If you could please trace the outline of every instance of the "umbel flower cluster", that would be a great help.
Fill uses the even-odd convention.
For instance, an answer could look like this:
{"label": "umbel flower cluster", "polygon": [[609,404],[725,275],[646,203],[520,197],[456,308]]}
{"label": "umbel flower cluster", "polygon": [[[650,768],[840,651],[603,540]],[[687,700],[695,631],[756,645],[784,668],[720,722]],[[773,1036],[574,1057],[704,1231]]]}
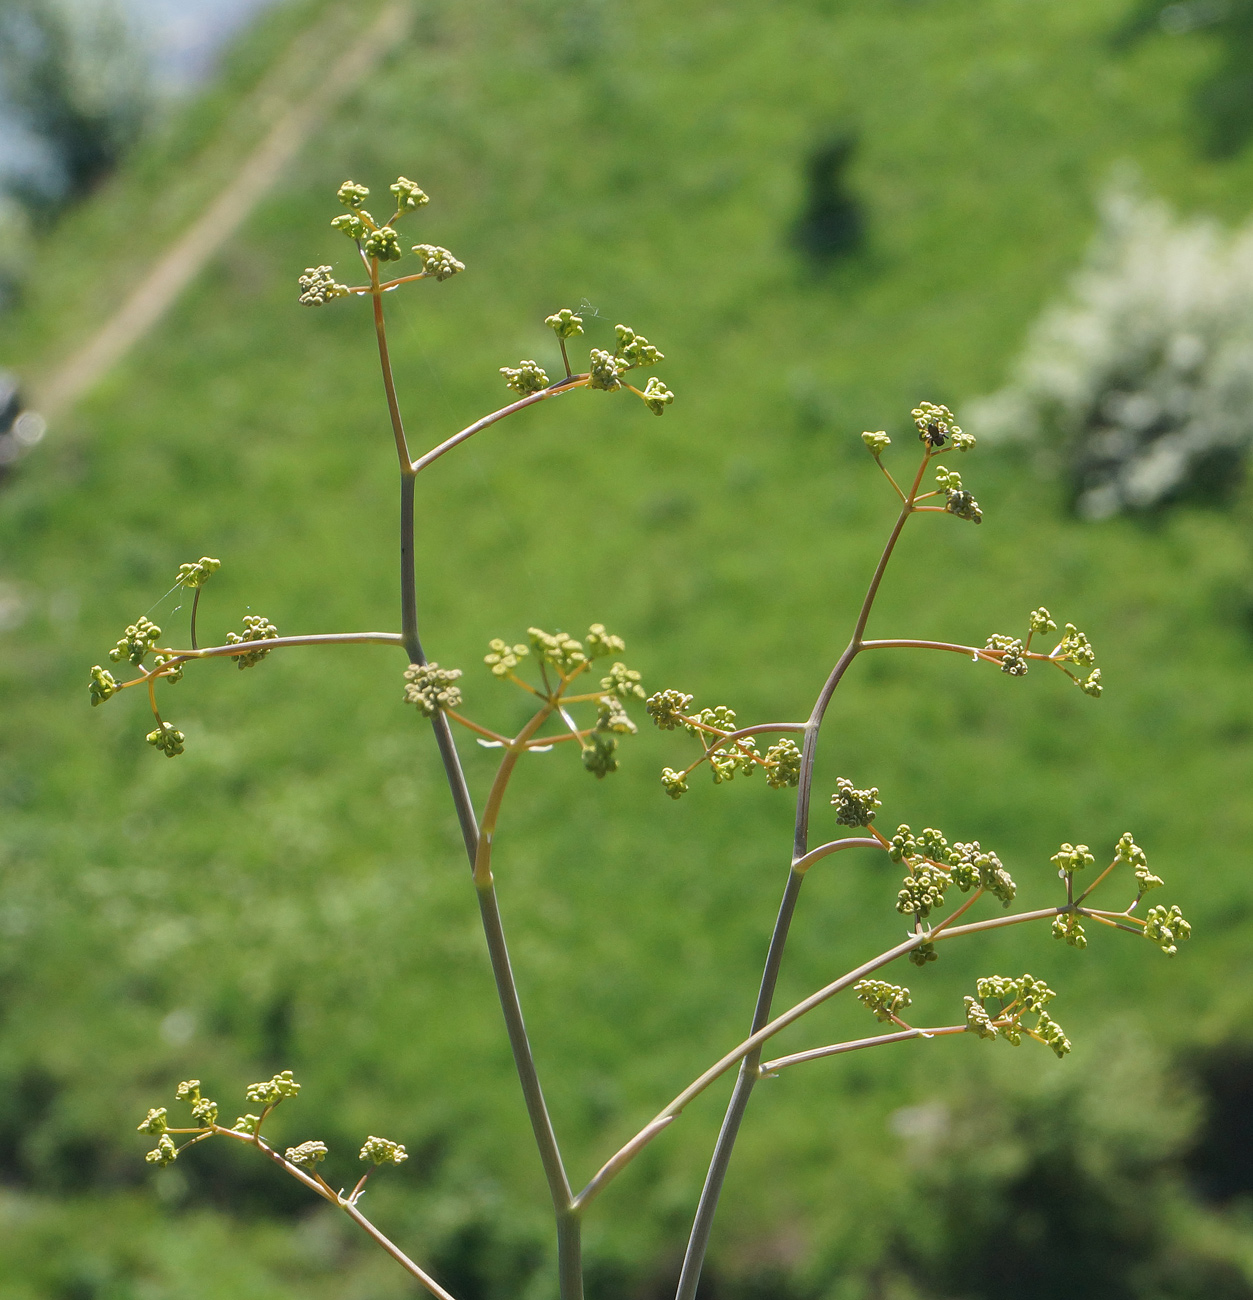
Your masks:
{"label": "umbel flower cluster", "polygon": [[[534,358],[500,368],[512,400],[417,456],[409,448],[388,355],[384,296],[409,281],[446,282],[466,269],[447,249],[429,243],[410,245],[419,269],[386,281],[380,271],[406,256],[397,225],[429,204],[421,187],[401,176],[389,187],[391,214],[381,222],[366,209],[369,189],[349,180],[337,192],[344,211],[331,223],[350,240],[365,282],[341,282],[330,265],[308,268],[300,278],[301,302],[312,307],[363,296],[371,301],[382,383],[402,488],[398,535],[402,577],[399,632],[317,632],[283,636],[268,618],[250,612],[214,646],[199,645],[197,620],[202,592],[221,564],[208,555],[179,566],[171,589],[192,597],[186,645],[173,645],[147,614],[127,625],[108,656],[122,678],[96,663],[87,682],[92,706],[132,687],[145,687],[155,724],[147,740],[169,758],[183,753],[187,737],[158,711],[157,692],[177,683],[189,663],[230,658],[243,670],[276,652],[327,645],[387,646],[405,653],[401,699],[438,749],[461,834],[505,1026],[554,1214],[561,1300],[583,1300],[580,1223],[600,1192],[719,1078],[735,1070],[736,1082],[693,1221],[676,1300],[694,1300],[722,1184],[746,1108],[757,1084],[791,1067],[885,1044],[962,1035],[1016,1045],[1031,1039],[1064,1057],[1071,1043],[1050,1012],[1055,992],[1030,974],[982,976],[951,1025],[911,1025],[912,991],[885,978],[886,967],[905,958],[924,974],[946,943],[1025,923],[1048,924],[1056,940],[1079,952],[1103,929],[1140,936],[1171,957],[1191,932],[1177,905],[1141,907],[1143,897],[1163,885],[1130,833],[1121,836],[1106,866],[1086,844],[1068,842],[1015,874],[1055,890],[1053,905],[1017,912],[1018,884],[999,854],[968,833],[961,839],[899,820],[890,836],[876,825],[885,800],[861,775],[836,777],[827,807],[814,800],[814,766],[825,712],[844,677],[862,654],[940,652],[1023,679],[1035,665],[1051,665],[1093,700],[1105,689],[1090,640],[1073,624],[1058,625],[1044,607],[1030,611],[1022,635],[996,632],[975,644],[866,636],[877,592],[901,532],[914,515],[935,515],[934,526],[980,525],[985,511],[951,461],[976,447],[945,406],[923,401],[910,413],[919,461],[900,481],[884,461],[893,444],[886,430],[863,433],[863,443],[894,494],[898,513],[844,648],[804,718],[745,722],[728,703],[696,704],[696,694],[672,687],[646,691],[640,670],[629,666],[624,638],[595,622],[580,636],[539,626],[488,641],[480,680],[427,657],[419,633],[414,517],[415,479],[456,447],[510,417],[575,391],[632,392],[659,416],[674,397],[656,376],[638,388],[631,379],[665,359],[649,340],[625,324],[590,349],[586,370],[574,373],[567,346],[591,324],[566,307],[547,316],[565,374],[554,381]],[[705,798],[689,781],[701,766],[719,788],[761,773],[770,789],[795,792],[795,815],[783,892],[748,1035],[684,1087],[576,1193],[546,1104],[507,944],[496,886],[495,838],[516,766],[565,747],[597,781],[618,770],[622,740],[636,733],[641,713],[689,749],[690,762],[661,770],[659,796]],[[437,1300],[457,1300],[363,1215],[359,1201],[372,1169],[408,1160],[403,1144],[370,1134],[357,1152],[367,1171],[350,1191],[333,1189],[321,1172],[334,1158],[326,1142],[313,1136],[280,1150],[262,1136],[270,1114],[301,1091],[289,1070],[246,1088],[248,1111],[226,1126],[197,1079],[179,1084],[175,1099],[190,1110],[187,1124],[173,1126],[166,1108],[151,1109],[139,1127],[156,1141],[146,1160],[166,1166],[191,1146],[217,1136],[249,1146],[349,1216]],[[884,924],[902,938],[867,960],[863,935],[847,936],[852,967],[782,1012],[773,1007],[777,979],[807,874],[831,855],[851,850],[881,855],[898,870],[882,891]],[[849,990],[875,1019],[874,1035],[763,1060],[768,1041],[830,999]],[[456,742],[463,731],[500,760],[477,806]],[[488,676],[518,692],[502,714],[512,718],[520,699],[531,714],[520,727],[483,718],[500,697],[481,689]],[[1121,909],[1095,906],[1095,892],[1122,886]],[[811,812],[833,838],[811,845]]]}

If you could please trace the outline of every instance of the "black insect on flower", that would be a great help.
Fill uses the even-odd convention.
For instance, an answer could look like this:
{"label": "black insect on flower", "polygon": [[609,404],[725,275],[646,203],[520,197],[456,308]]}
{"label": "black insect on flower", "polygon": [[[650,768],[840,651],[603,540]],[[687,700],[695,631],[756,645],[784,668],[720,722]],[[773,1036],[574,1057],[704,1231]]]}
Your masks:
{"label": "black insect on flower", "polygon": [[947,441],[947,435],[944,429],[937,422],[932,422],[925,428],[924,437],[929,446],[933,448],[943,447]]}

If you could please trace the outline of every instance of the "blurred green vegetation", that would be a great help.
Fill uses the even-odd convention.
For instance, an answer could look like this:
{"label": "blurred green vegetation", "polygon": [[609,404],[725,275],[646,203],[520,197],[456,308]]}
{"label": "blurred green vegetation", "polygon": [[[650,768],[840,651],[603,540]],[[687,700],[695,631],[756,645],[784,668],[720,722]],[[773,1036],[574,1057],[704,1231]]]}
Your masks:
{"label": "blurred green vegetation", "polygon": [[[433,196],[411,229],[466,261],[467,274],[389,297],[393,359],[415,449],[435,442],[508,398],[496,368],[533,356],[557,373],[546,313],[585,301],[592,347],[623,320],[661,346],[676,402],[659,421],[628,397],[581,392],[497,426],[436,465],[419,483],[420,612],[429,655],[465,669],[466,710],[484,722],[517,725],[521,703],[477,666],[490,637],[605,621],[653,690],[673,685],[753,719],[804,716],[846,634],[895,510],[857,435],[886,427],[912,462],[908,409],[924,398],[954,405],[999,383],[1027,325],[1076,262],[1093,227],[1093,194],[1124,161],[1180,208],[1245,217],[1253,157],[1199,154],[1188,107],[1209,47],[1160,33],[1120,46],[1125,0],[827,0],[615,7],[589,0],[429,1],[410,39],[326,129],[172,314],[0,491],[0,577],[10,617],[0,640],[0,1273],[5,1297],[383,1297],[410,1293],[406,1280],[274,1171],[211,1143],[156,1174],[133,1125],[191,1075],[228,1110],[250,1080],[291,1067],[306,1086],[275,1127],[278,1140],[326,1139],[340,1179],[367,1131],[403,1140],[415,1158],[369,1193],[377,1220],[469,1300],[551,1291],[546,1197],[505,1043],[454,821],[425,722],[399,705],[403,662],[386,648],[284,652],[248,674],[204,664],[166,692],[165,714],[188,734],[177,763],[153,753],[142,699],[87,708],[86,673],[138,613],[185,630],[186,605],[162,596],[180,562],[210,553],[224,562],[201,601],[202,638],[261,612],[286,632],[396,627],[395,472],[365,305],[297,308],[295,275],[323,261],[351,276],[350,246],[327,225],[345,175],[380,189],[404,172]],[[1048,857],[1063,838],[1106,848],[1131,827],[1196,930],[1176,960],[1128,936],[1097,934],[1083,954],[1024,930],[945,950],[939,964],[907,975],[921,1023],[951,1021],[976,975],[1029,970],[1050,980],[1074,1057],[963,1040],[908,1045],[797,1070],[758,1091],[730,1174],[711,1258],[711,1294],[1008,1295],[996,1269],[962,1272],[962,1252],[1009,1251],[992,1205],[1058,1150],[1063,1188],[1095,1169],[1089,1223],[1119,1223],[1117,1205],[1156,1215],[1084,1246],[1176,1261],[1126,1295],[1250,1294],[1253,1236],[1240,1207],[1207,1208],[1188,1193],[1175,1158],[1191,1141],[1186,1061],[1246,1035],[1253,757],[1251,501],[1090,526],[1064,515],[1061,489],[1018,453],[977,450],[961,466],[986,521],[914,520],[885,583],[871,633],[969,640],[1020,630],[1035,604],[1083,627],[1096,643],[1108,691],[1094,703],[1053,673],[1018,681],[951,656],[867,655],[835,697],[820,755],[814,835],[833,829],[823,795],[839,775],[882,789],[884,826],[905,820],[996,847],[1030,905],[1053,899]],[[686,754],[682,737],[651,731],[624,745],[622,771],[597,784],[561,749],[519,771],[496,844],[497,876],[520,984],[553,1115],[578,1181],[745,1029],[790,847],[790,797],[744,782],[666,800],[656,772]],[[30,302],[1,326],[0,351],[19,366],[47,363],[220,182],[240,136],[229,111],[318,7],[283,9],[250,36],[217,88],[46,243]],[[697,1104],[599,1201],[587,1224],[593,1296],[652,1295],[673,1275],[726,1091]],[[823,862],[806,888],[779,994],[782,1006],[897,939],[896,873],[872,854]],[[856,138],[842,182],[860,205],[860,243],[850,255],[814,263],[796,244],[816,149]],[[867,1030],[864,1010],[833,1004],[779,1042],[787,1050]],[[888,1129],[893,1112],[940,1102],[953,1119],[937,1149]],[[970,1240],[923,1220],[962,1201],[975,1168]],[[1095,1294],[1102,1272],[1051,1273],[1047,1249],[1036,1266],[1078,1295]],[[480,802],[494,759],[462,746]]]}

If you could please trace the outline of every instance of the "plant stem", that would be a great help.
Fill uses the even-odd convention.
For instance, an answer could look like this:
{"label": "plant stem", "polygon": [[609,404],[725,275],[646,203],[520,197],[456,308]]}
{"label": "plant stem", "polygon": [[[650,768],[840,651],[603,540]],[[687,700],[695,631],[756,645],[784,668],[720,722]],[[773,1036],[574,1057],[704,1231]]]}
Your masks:
{"label": "plant stem", "polygon": [[525,397],[484,417],[462,430],[420,457],[409,466],[412,473],[417,474],[446,453],[475,434],[514,413],[539,402],[586,385],[589,377],[584,374],[569,377],[539,392]]}
{"label": "plant stem", "polygon": [[[777,972],[786,942],[788,929],[804,874],[796,866],[807,856],[809,811],[818,733],[833,693],[862,645],[862,639],[881,581],[898,539],[910,514],[930,456],[924,452],[916,477],[876,566],[851,638],[819,694],[805,728],[794,830],[793,863],[771,941],[752,1026],[754,1034],[762,1029],[769,1016]],[[742,1120],[756,1080],[759,1057],[753,1048],[745,1056],[724,1119],[691,1230],[675,1300],[694,1300],[721,1188]]]}
{"label": "plant stem", "polygon": [[919,1038],[929,1039],[935,1037],[967,1032],[966,1025],[930,1029],[912,1028],[895,1033],[878,1036],[812,1049],[768,1061],[760,1066],[760,1074],[763,1078],[789,1066],[871,1047]]}
{"label": "plant stem", "polygon": [[570,1187],[534,1063],[508,953],[495,891],[489,870],[484,881],[475,880],[485,935],[506,1027],[526,1106],[557,1219],[561,1300],[580,1300],[582,1292],[578,1222]]}
{"label": "plant stem", "polygon": [[190,615],[190,637],[192,648],[197,650],[197,618],[198,606],[202,588],[201,586],[197,586],[194,593],[192,607]]}
{"label": "plant stem", "polygon": [[456,1300],[453,1296],[441,1286],[384,1234],[350,1202],[339,1197],[319,1178],[310,1175],[290,1162],[258,1137],[215,1125],[212,1132],[239,1140],[257,1149],[273,1162],[324,1199],[339,1207],[380,1246],[438,1300]]}

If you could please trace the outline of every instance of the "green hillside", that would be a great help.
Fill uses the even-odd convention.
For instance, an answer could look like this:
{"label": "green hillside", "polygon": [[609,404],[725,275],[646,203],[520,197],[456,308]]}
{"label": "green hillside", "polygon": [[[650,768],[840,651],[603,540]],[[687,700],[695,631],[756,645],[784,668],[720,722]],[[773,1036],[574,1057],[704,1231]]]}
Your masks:
{"label": "green hillside", "polygon": [[[212,1143],[154,1175],[134,1123],[190,1075],[230,1107],[250,1080],[292,1067],[305,1090],[274,1130],[280,1141],[320,1137],[346,1159],[369,1131],[404,1140],[414,1158],[371,1193],[374,1217],[466,1300],[552,1293],[546,1198],[504,1038],[453,815],[427,725],[399,703],[403,662],[387,649],[293,650],[248,673],[206,663],[166,694],[188,752],[169,763],[143,742],[149,715],[134,694],[88,709],[86,674],[140,612],[182,636],[188,611],[165,593],[180,562],[209,554],[224,562],[201,602],[202,640],[260,612],[286,633],[396,627],[394,462],[365,303],[298,308],[295,276],[321,262],[351,276],[350,245],[328,225],[346,175],[380,190],[402,172],[433,196],[412,229],[465,261],[467,274],[387,299],[397,377],[414,446],[429,446],[508,399],[497,369],[529,356],[558,372],[545,314],[583,302],[592,347],[625,321],[661,346],[675,402],[660,421],[625,396],[580,392],[500,424],[442,461],[419,481],[420,614],[430,657],[463,668],[467,711],[500,728],[521,723],[518,701],[479,665],[489,638],[605,622],[651,690],[673,685],[750,720],[803,716],[842,646],[895,510],[857,434],[885,427],[912,461],[910,408],[923,398],[954,406],[999,384],[1030,322],[1083,254],[1101,187],[1126,162],[1180,209],[1244,218],[1253,156],[1207,157],[1192,110],[1193,89],[1222,51],[1211,33],[1118,42],[1131,8],[1124,0],[870,0],[611,6],[589,0],[427,2],[407,42],[323,132],[167,320],[0,488],[0,589],[21,603],[0,638],[0,1294],[91,1299],[408,1296],[407,1281],[275,1172]],[[1146,1163],[1188,1137],[1170,1066],[1247,1035],[1253,756],[1251,502],[1092,525],[1066,515],[1062,488],[1018,452],[975,450],[961,465],[986,518],[912,521],[885,583],[871,633],[969,641],[1020,630],[1036,604],[1089,632],[1108,687],[1098,703],[1050,672],[1019,681],[953,656],[866,655],[835,698],[820,755],[813,833],[835,832],[825,796],[840,775],[881,788],[883,825],[906,821],[996,846],[1031,906],[1053,902],[1050,855],[1062,839],[1109,847],[1130,826],[1195,928],[1174,962],[1128,936],[1098,934],[1082,954],[1023,930],[953,948],[911,983],[920,1022],[954,1022],[975,976],[1026,969],[1048,978],[1076,1052],[1060,1065],[1042,1048],[947,1039],[816,1064],[758,1090],[729,1180],[710,1260],[726,1294],[895,1295],[922,1180],[951,1176],[886,1122],[901,1107],[945,1103],[963,1143],[986,1121],[1005,1155],[1016,1096],[1042,1097]],[[582,1178],[745,1030],[791,847],[791,796],[743,781],[666,800],[656,774],[688,753],[682,735],[648,730],[623,745],[622,771],[598,784],[562,751],[528,760],[511,791],[497,846],[497,880],[545,1089],[575,1177]],[[29,369],[60,353],[206,200],[243,147],[228,111],[314,11],[281,12],[243,44],[223,83],[46,242],[29,302],[0,325],[0,357]],[[596,1298],[660,1295],[674,1271],[727,1089],[692,1107],[599,1202],[586,1226]],[[852,853],[814,869],[778,995],[791,1002],[899,938],[895,869]],[[808,157],[840,133],[857,137],[848,180],[866,220],[862,250],[825,267],[796,251]],[[1227,1260],[1233,1298],[1253,1288],[1253,1237],[1239,1211],[1203,1210],[1167,1172],[1171,1250]],[[782,1041],[789,1050],[871,1030],[856,1004],[828,1007]],[[491,753],[462,744],[480,804],[494,769]],[[1193,1295],[1197,1274],[1127,1295]]]}

